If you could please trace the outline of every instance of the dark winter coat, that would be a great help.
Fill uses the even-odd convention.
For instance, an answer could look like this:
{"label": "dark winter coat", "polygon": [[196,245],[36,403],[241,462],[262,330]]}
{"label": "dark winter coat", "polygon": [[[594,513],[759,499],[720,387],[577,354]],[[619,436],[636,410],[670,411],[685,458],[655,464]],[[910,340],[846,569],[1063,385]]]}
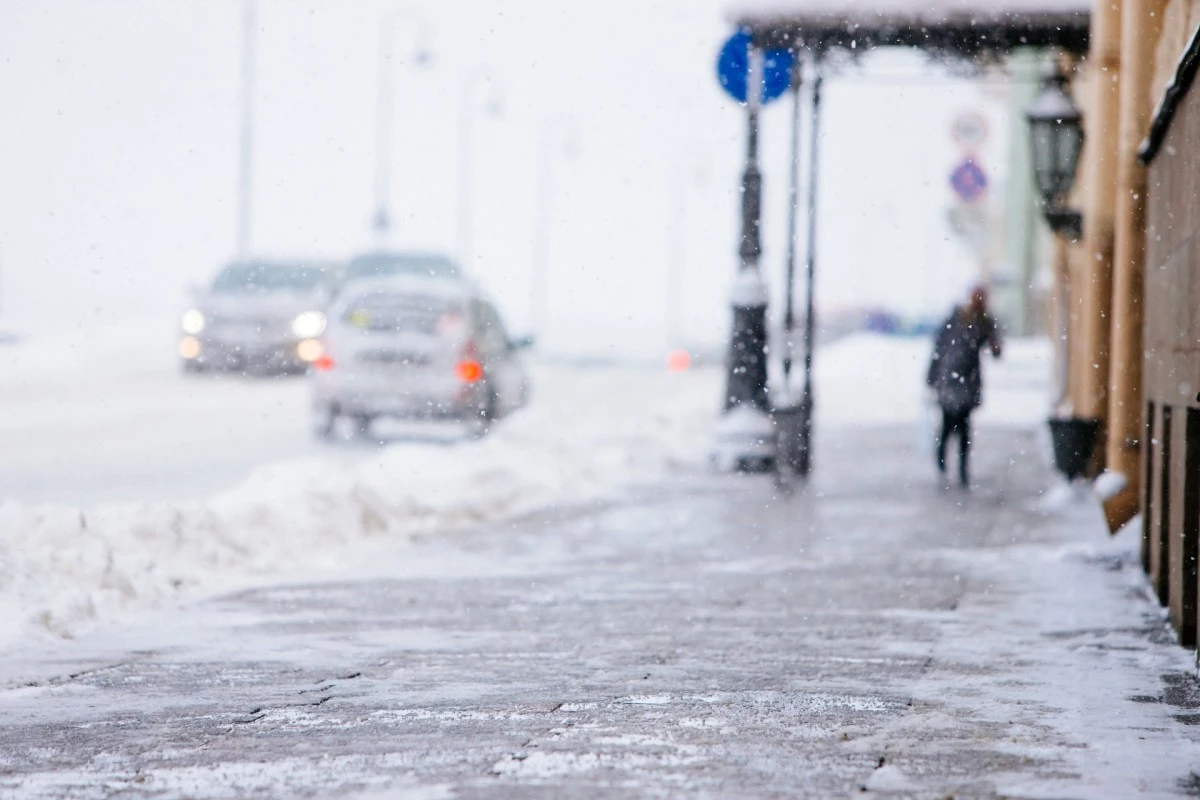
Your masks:
{"label": "dark winter coat", "polygon": [[975,315],[964,309],[955,309],[944,323],[936,338],[933,354],[927,377],[927,384],[936,390],[939,404],[943,409],[952,413],[966,413],[979,406],[982,401],[981,349],[986,346],[990,347],[994,355],[999,355],[1001,346],[997,326],[993,319],[986,314]]}

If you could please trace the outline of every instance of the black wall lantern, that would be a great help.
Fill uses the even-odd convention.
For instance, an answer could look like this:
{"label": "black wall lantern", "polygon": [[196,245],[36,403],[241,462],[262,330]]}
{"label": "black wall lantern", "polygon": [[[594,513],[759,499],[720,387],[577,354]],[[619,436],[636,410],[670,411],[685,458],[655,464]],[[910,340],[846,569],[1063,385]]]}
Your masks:
{"label": "black wall lantern", "polygon": [[1077,211],[1065,208],[1063,203],[1074,182],[1080,158],[1084,138],[1081,115],[1067,91],[1067,80],[1060,72],[1046,79],[1041,91],[1026,111],[1030,126],[1032,154],[1036,183],[1043,198],[1043,213],[1052,230],[1078,240],[1082,235],[1082,215]]}
{"label": "black wall lantern", "polygon": [[[1026,111],[1030,129],[1035,181],[1043,199],[1042,211],[1048,224],[1054,232],[1078,242],[1082,235],[1082,216],[1079,211],[1065,207],[1065,201],[1075,180],[1084,140],[1081,115],[1067,91],[1067,81],[1060,72],[1046,79],[1040,92]],[[1071,417],[1049,420],[1056,465],[1069,482],[1087,474],[1102,423],[1095,419]]]}

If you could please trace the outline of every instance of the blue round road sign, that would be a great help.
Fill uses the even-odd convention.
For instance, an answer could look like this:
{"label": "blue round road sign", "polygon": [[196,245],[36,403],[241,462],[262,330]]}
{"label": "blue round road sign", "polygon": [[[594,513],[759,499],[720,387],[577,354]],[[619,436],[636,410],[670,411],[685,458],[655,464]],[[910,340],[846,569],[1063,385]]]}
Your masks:
{"label": "blue round road sign", "polygon": [[[717,60],[717,75],[722,88],[734,99],[740,103],[746,103],[749,73],[749,53],[751,37],[748,31],[740,30],[728,39],[722,47]],[[761,100],[764,104],[781,96],[790,86],[793,61],[792,52],[785,50],[764,50],[763,69],[763,91]]]}
{"label": "blue round road sign", "polygon": [[963,202],[970,203],[976,200],[985,193],[988,183],[986,175],[974,160],[966,159],[953,170],[950,177],[950,182],[954,191]]}

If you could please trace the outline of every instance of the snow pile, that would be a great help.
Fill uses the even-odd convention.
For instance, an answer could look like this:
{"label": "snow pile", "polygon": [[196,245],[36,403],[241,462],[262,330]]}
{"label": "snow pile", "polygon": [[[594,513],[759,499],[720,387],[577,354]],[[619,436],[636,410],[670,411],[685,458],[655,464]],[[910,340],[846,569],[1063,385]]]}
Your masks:
{"label": "snow pile", "polygon": [[265,465],[240,486],[204,502],[107,505],[88,510],[59,506],[28,506],[10,501],[0,506],[0,601],[8,629],[0,631],[0,640],[20,634],[30,624],[62,636],[121,610],[154,606],[183,593],[225,589],[269,573],[335,561],[346,544],[372,537],[403,537],[467,523],[497,519],[545,506],[575,503],[612,495],[629,484],[654,479],[673,467],[703,462],[719,391],[719,370],[702,370],[680,375],[652,369],[547,367],[534,377],[538,397],[530,408],[505,421],[485,440],[430,444],[398,443],[378,450],[350,447],[334,448],[329,455]]}
{"label": "snow pile", "polygon": [[[114,503],[87,509],[5,502],[0,509],[0,642],[33,629],[66,636],[121,611],[149,608],[188,594],[226,590],[291,570],[337,564],[350,544],[370,539],[395,541],[476,522],[498,520],[528,511],[615,496],[628,487],[650,483],[675,468],[702,468],[711,445],[724,375],[716,366],[680,374],[653,367],[579,367],[544,365],[535,370],[533,405],[501,423],[488,439],[437,444],[401,442],[382,448],[334,447],[315,456],[263,465],[238,487],[195,503]],[[816,353],[817,424],[829,430],[845,425],[915,423],[921,412],[929,341],[856,334]],[[1014,342],[1003,361],[988,365],[984,422],[1034,425],[1046,416],[1046,343]],[[117,383],[106,404],[134,403],[132,397],[116,396]],[[201,392],[184,381],[176,391]]]}

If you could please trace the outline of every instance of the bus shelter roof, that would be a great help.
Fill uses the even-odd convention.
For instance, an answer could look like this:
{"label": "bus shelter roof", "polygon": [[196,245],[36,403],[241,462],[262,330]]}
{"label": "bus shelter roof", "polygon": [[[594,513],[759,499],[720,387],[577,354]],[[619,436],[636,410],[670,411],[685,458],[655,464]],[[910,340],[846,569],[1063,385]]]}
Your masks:
{"label": "bus shelter roof", "polygon": [[1086,53],[1092,0],[731,0],[727,7],[730,19],[738,26],[750,30],[758,44],[769,47],[800,47],[818,50],[837,48],[857,50],[885,46],[902,46],[962,57],[1000,56],[1022,47],[1052,47],[1078,54]]}

